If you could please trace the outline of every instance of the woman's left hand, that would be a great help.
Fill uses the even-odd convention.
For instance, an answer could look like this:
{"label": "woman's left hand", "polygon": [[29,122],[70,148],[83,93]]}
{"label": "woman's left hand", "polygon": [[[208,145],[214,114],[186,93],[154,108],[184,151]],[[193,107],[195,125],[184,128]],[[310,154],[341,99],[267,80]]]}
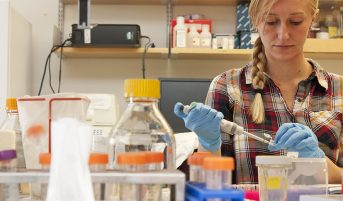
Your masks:
{"label": "woman's left hand", "polygon": [[310,128],[304,125],[297,123],[283,123],[278,130],[275,137],[274,141],[275,145],[269,145],[268,148],[271,151],[275,151],[279,150],[284,149],[288,151],[298,152],[300,158],[324,158],[325,156],[324,152],[319,148],[318,144],[318,140],[316,136]]}

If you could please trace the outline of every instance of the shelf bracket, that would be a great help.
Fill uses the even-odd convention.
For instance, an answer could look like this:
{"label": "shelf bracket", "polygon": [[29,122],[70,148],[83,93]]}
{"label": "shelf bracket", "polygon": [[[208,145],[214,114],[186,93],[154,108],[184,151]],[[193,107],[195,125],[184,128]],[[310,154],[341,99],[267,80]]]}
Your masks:
{"label": "shelf bracket", "polygon": [[81,29],[85,29],[90,27],[89,24],[90,14],[91,0],[78,0],[78,7],[79,19],[78,28]]}
{"label": "shelf bracket", "polygon": [[173,15],[173,11],[172,2],[174,0],[167,0],[166,4],[167,24],[166,22],[167,28],[166,26],[167,34],[166,32],[167,36],[167,44],[166,44],[168,48],[168,58],[171,58],[171,52],[172,40],[171,23]]}

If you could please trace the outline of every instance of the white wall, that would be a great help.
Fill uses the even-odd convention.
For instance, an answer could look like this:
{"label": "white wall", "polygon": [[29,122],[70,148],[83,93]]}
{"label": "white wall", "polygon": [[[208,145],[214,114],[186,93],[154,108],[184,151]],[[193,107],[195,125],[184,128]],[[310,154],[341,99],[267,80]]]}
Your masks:
{"label": "white wall", "polygon": [[[94,59],[90,58],[78,59],[67,58],[63,62],[63,76],[62,91],[64,92],[71,91],[93,93],[113,93],[119,98],[122,111],[126,105],[122,97],[123,93],[123,80],[127,78],[134,78],[141,77],[141,59]],[[45,59],[52,45],[52,27],[57,24],[58,15],[58,0],[32,0],[28,1],[20,0],[13,0],[14,4],[25,17],[30,20],[33,26],[33,77],[32,89],[34,94],[38,93],[38,88],[42,73]],[[141,24],[142,34],[150,36],[158,47],[166,47],[166,19],[165,6],[138,6],[116,5],[97,5],[92,7],[91,20],[94,23],[136,23]],[[170,77],[197,78],[211,78],[229,68],[235,68],[240,67],[249,61],[243,60],[188,60],[146,59],[147,74],[147,78]],[[174,10],[175,15],[181,14],[198,13],[202,13],[209,17],[213,18],[213,31],[222,33],[234,31],[235,17],[235,8],[227,6],[215,6],[211,7],[201,6],[176,6]],[[71,24],[77,22],[77,13],[75,5],[70,5],[65,8],[65,29],[64,38],[68,36]],[[331,71],[338,73],[343,74],[343,70],[340,69],[342,60],[319,60],[323,67]],[[57,85],[58,59],[55,55],[52,59],[54,77],[53,82],[56,87]],[[50,93],[46,84],[43,93]]]}

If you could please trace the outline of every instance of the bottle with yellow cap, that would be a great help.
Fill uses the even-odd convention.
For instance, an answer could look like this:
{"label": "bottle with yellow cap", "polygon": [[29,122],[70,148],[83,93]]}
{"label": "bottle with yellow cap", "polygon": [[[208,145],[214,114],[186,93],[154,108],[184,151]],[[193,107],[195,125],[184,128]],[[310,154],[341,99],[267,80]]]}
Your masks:
{"label": "bottle with yellow cap", "polygon": [[22,134],[20,125],[16,98],[7,98],[6,101],[6,105],[7,117],[1,125],[0,130],[11,130],[15,132],[16,134],[16,140],[15,147],[17,155],[17,159],[16,166],[18,168],[26,168],[24,155],[23,151]]}
{"label": "bottle with yellow cap", "polygon": [[155,151],[163,153],[164,157],[163,165],[163,169],[175,169],[175,139],[171,128],[159,110],[158,103],[160,96],[160,85],[159,80],[145,79],[130,79],[125,81],[124,85],[125,97],[128,105],[118,122],[114,127],[111,132],[109,140],[109,146],[110,168],[119,169],[117,165],[117,158],[118,154],[129,152]]}

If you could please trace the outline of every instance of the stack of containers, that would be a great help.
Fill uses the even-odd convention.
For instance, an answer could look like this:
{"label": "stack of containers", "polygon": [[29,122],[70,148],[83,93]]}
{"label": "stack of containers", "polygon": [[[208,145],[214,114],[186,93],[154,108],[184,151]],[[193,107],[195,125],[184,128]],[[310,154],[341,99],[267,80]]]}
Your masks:
{"label": "stack of containers", "polygon": [[250,49],[252,48],[251,37],[251,30],[252,24],[250,18],[248,14],[249,7],[249,3],[243,2],[241,2],[237,4],[236,9],[236,31],[235,48],[244,49]]}
{"label": "stack of containers", "polygon": [[243,201],[244,199],[244,192],[240,190],[234,189],[232,187],[232,170],[234,170],[234,161],[232,157],[225,157],[213,156],[208,152],[197,152],[188,158],[188,163],[190,167],[190,182],[186,184],[186,201],[195,200],[201,200],[216,201],[230,199],[228,200]]}

